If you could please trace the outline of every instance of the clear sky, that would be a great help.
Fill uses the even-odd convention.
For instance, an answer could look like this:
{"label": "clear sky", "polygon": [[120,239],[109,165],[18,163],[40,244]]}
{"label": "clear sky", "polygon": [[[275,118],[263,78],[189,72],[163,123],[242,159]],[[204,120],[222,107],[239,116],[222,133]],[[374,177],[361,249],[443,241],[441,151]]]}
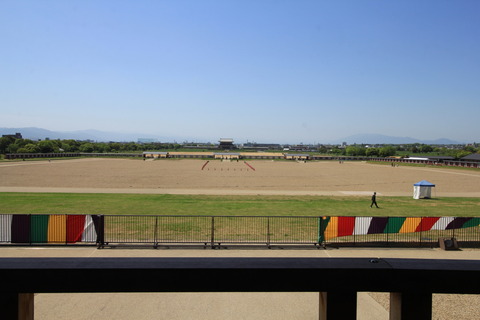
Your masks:
{"label": "clear sky", "polygon": [[261,143],[324,143],[354,134],[372,133],[428,139],[447,138],[469,142],[480,141],[480,1],[476,0],[349,0],[168,0],[105,0],[101,1],[77,0],[0,0],[0,127],[36,127],[60,131],[91,129],[152,134],[162,137],[176,137],[199,141],[216,141],[220,138],[233,138],[235,142],[254,141]]}

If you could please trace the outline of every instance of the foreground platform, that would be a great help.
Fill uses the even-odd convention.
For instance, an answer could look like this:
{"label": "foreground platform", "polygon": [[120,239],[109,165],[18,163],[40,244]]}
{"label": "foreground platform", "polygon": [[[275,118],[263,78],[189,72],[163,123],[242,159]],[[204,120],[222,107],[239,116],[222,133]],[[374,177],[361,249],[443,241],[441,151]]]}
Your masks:
{"label": "foreground platform", "polygon": [[[390,302],[390,319],[430,319],[432,315],[432,293],[448,293],[479,294],[480,260],[391,258],[363,257],[359,258],[279,257],[193,257],[153,258],[141,257],[79,258],[57,258],[53,257],[21,258],[0,258],[0,272],[5,279],[17,279],[2,286],[2,309],[7,319],[33,319],[34,293],[93,292],[297,292],[319,292],[318,311],[320,319],[357,319],[357,292],[367,291],[392,292]],[[11,308],[15,300],[22,308]],[[151,250],[158,252],[167,252],[168,250]]]}

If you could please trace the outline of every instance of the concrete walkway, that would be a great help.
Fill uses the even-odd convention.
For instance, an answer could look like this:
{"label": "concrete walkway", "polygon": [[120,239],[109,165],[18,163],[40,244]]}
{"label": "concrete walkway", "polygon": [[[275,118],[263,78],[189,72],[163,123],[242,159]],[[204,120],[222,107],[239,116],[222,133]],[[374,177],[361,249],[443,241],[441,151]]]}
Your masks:
{"label": "concrete walkway", "polygon": [[[133,293],[77,294],[37,294],[35,298],[35,320],[55,320],[59,319],[80,320],[113,319],[117,320],[128,319],[234,319],[318,319],[318,293],[305,292],[307,293]],[[466,249],[458,251],[444,251],[440,249],[344,249],[309,249],[303,250],[269,249],[258,249],[250,250],[233,248],[216,250],[206,249],[124,249],[66,248],[0,247],[0,257],[207,257],[355,257],[378,258],[453,259],[480,260],[480,250]],[[358,319],[388,319],[388,311],[368,293],[358,293]],[[212,279],[212,281],[228,281],[228,279]],[[64,281],[81,281],[81,279],[67,279]],[[285,281],[295,281],[293,278]]]}

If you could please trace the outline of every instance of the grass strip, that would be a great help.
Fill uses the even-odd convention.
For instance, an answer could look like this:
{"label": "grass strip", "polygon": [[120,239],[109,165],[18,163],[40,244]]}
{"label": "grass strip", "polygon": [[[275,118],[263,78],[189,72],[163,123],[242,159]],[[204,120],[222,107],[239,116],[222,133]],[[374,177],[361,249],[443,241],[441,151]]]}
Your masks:
{"label": "grass strip", "polygon": [[214,215],[237,216],[461,216],[465,217],[480,216],[480,198],[459,198],[450,197],[425,200],[415,200],[410,197],[378,197],[379,209],[370,208],[370,197],[351,196],[248,196],[192,195],[140,194],[92,194],[70,193],[6,193],[0,193],[0,214],[93,214],[116,215]]}

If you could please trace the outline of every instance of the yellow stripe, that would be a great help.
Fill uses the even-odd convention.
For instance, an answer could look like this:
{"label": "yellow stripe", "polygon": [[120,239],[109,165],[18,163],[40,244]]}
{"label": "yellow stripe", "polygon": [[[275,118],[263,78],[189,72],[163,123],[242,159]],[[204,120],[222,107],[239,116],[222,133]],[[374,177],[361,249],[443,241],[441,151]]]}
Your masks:
{"label": "yellow stripe", "polygon": [[50,217],[48,227],[48,242],[51,243],[62,243],[66,242],[66,219],[67,219],[66,215],[50,215]]}
{"label": "yellow stripe", "polygon": [[418,217],[408,217],[403,224],[401,229],[400,229],[399,233],[406,233],[415,232],[416,230],[416,229],[420,223],[422,218]]}
{"label": "yellow stripe", "polygon": [[325,230],[324,234],[325,240],[328,240],[337,237],[338,233],[338,217],[331,217],[327,227]]}

